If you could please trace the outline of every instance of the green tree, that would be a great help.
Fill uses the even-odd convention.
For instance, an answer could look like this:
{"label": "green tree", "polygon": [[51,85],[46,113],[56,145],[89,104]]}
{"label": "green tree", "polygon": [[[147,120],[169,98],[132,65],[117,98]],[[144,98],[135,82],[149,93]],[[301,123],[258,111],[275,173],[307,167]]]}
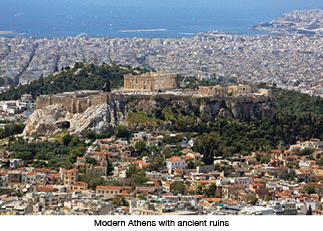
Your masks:
{"label": "green tree", "polygon": [[147,166],[147,170],[152,171],[158,171],[162,170],[165,166],[165,159],[163,158],[164,157],[158,156],[149,160],[150,164],[150,165]]}
{"label": "green tree", "polygon": [[127,177],[129,178],[139,173],[137,172],[139,171],[136,167],[136,166],[132,164],[128,169],[127,172]]}
{"label": "green tree", "polygon": [[162,109],[157,108],[156,110],[155,108],[155,116],[156,118],[161,120],[165,120],[165,118],[162,112]]}
{"label": "green tree", "polygon": [[140,152],[144,150],[146,150],[146,143],[143,141],[142,140],[138,141],[135,145],[135,149],[136,149]]}
{"label": "green tree", "polygon": [[170,148],[168,147],[164,147],[166,148],[163,148],[162,152],[165,158],[166,159],[171,157],[172,156],[172,152]]}
{"label": "green tree", "polygon": [[305,191],[309,194],[314,194],[315,192],[315,186],[310,184],[311,185],[308,185],[305,187]]}
{"label": "green tree", "polygon": [[215,132],[212,132],[208,134],[204,134],[199,137],[194,144],[194,150],[201,153],[203,155],[203,159],[202,160],[206,165],[213,164],[214,156],[222,156],[223,154],[222,149],[223,143],[219,134]]}
{"label": "green tree", "polygon": [[72,136],[71,140],[68,145],[69,148],[72,149],[75,147],[80,146],[84,146],[85,148],[85,144],[84,141],[80,139],[80,138],[76,136]]}
{"label": "green tree", "polygon": [[199,184],[198,186],[197,184],[196,193],[196,194],[201,195],[203,194],[203,186]]}
{"label": "green tree", "polygon": [[184,194],[185,192],[185,184],[181,181],[176,181],[172,183],[170,188],[171,190],[172,191],[178,194]]}
{"label": "green tree", "polygon": [[194,163],[190,160],[187,164],[187,169],[195,169],[195,167]]}
{"label": "green tree", "polygon": [[255,205],[257,201],[258,200],[256,196],[252,194],[248,194],[244,197],[245,201],[247,201],[248,203],[252,203],[250,204]]}
{"label": "green tree", "polygon": [[265,196],[264,199],[264,201],[269,201],[273,199],[272,196]]}
{"label": "green tree", "polygon": [[321,165],[322,167],[323,163],[323,157],[321,157],[319,161],[316,162],[317,165]]}
{"label": "green tree", "polygon": [[94,140],[96,139],[96,133],[95,135],[94,131],[87,131],[85,136],[89,139]]}
{"label": "green tree", "polygon": [[260,162],[261,164],[265,164],[269,163],[270,159],[270,157],[271,156],[268,155],[264,156],[260,158]]}
{"label": "green tree", "polygon": [[301,150],[300,154],[301,156],[305,155],[309,155],[313,154],[315,150],[310,148],[303,148],[305,149]]}
{"label": "green tree", "polygon": [[81,181],[87,183],[89,187],[90,188],[94,190],[96,189],[96,186],[101,185],[105,185],[106,183],[106,181],[97,173],[86,173],[81,177]]}
{"label": "green tree", "polygon": [[216,184],[212,183],[204,190],[204,197],[208,198],[212,198],[215,197],[216,192],[217,188]]}
{"label": "green tree", "polygon": [[86,147],[82,146],[84,145],[80,145],[70,150],[69,154],[72,163],[76,162],[76,158],[78,157],[82,157],[85,153],[86,151]]}
{"label": "green tree", "polygon": [[98,165],[96,159],[92,157],[87,157],[89,156],[85,157],[86,163],[87,163],[91,164],[95,166],[96,165]]}
{"label": "green tree", "polygon": [[116,137],[121,138],[121,137],[125,137],[129,138],[130,136],[130,132],[128,131],[126,126],[122,125],[117,125],[116,128]]}
{"label": "green tree", "polygon": [[137,176],[134,180],[134,183],[137,185],[141,185],[145,184],[148,180],[148,178],[144,176],[139,176],[141,175]]}
{"label": "green tree", "polygon": [[113,171],[114,169],[112,164],[110,160],[107,158],[107,175],[110,175]]}
{"label": "green tree", "polygon": [[145,142],[141,140],[139,141],[135,144],[135,147],[138,152],[140,156],[140,158],[143,158],[144,156],[148,156],[149,151],[148,150],[146,146],[146,142]]}
{"label": "green tree", "polygon": [[112,200],[112,204],[115,206],[129,206],[129,203],[128,202],[123,195],[116,195]]}
{"label": "green tree", "polygon": [[66,146],[68,146],[72,139],[72,136],[68,134],[66,135],[62,138],[63,145],[64,144]]}
{"label": "green tree", "polygon": [[279,178],[284,180],[288,180],[289,178],[289,169],[286,167],[282,167],[284,168],[279,169],[278,174]]}

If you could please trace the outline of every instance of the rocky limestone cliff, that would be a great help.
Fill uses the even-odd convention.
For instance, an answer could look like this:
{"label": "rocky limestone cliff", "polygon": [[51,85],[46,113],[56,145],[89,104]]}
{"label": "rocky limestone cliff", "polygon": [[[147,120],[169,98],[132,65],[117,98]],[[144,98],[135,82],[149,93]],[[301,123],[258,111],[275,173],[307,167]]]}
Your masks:
{"label": "rocky limestone cliff", "polygon": [[60,131],[64,128],[68,128],[71,134],[80,135],[82,136],[85,135],[86,131],[91,130],[97,133],[105,132],[111,128],[110,121],[110,116],[107,104],[98,105],[90,107],[84,112],[82,113],[72,115],[65,109],[63,105],[56,104],[58,105],[51,105],[42,109],[37,110],[29,117],[22,135],[26,136],[35,135],[37,134],[42,135],[50,135]]}
{"label": "rocky limestone cliff", "polygon": [[46,135],[55,133],[65,128],[69,128],[71,134],[80,135],[84,135],[89,129],[97,133],[106,132],[112,129],[118,124],[123,124],[127,125],[126,118],[129,112],[134,108],[141,110],[148,113],[153,113],[156,108],[162,108],[167,106],[182,107],[186,110],[198,110],[199,115],[208,121],[215,121],[216,115],[221,115],[226,116],[230,115],[237,119],[244,121],[248,121],[253,117],[260,118],[262,117],[273,118],[274,114],[270,97],[228,97],[224,98],[214,97],[188,96],[170,95],[132,95],[112,94],[108,103],[89,107],[85,112],[73,115],[66,110],[63,105],[52,105],[35,111],[27,121],[23,136],[39,134]]}
{"label": "rocky limestone cliff", "polygon": [[63,121],[67,121],[70,116],[70,112],[69,114],[63,106],[64,105],[52,105],[45,108],[37,110],[30,116],[26,123],[25,130],[24,128],[23,135],[25,136],[30,135],[34,135],[39,134],[46,135],[55,133],[61,130],[60,123],[58,122]]}
{"label": "rocky limestone cliff", "polygon": [[113,125],[120,123],[125,123],[125,119],[128,113],[134,108],[141,110],[147,113],[154,113],[155,108],[162,108],[167,106],[171,106],[179,108],[181,107],[188,111],[198,109],[200,116],[204,117],[207,121],[215,121],[216,116],[221,115],[226,116],[230,115],[235,118],[244,121],[249,121],[252,117],[261,118],[261,117],[274,118],[273,104],[271,98],[266,96],[248,97],[215,97],[187,96],[170,95],[136,96],[122,96],[118,95],[116,98],[112,96],[110,101],[108,104],[110,109]]}

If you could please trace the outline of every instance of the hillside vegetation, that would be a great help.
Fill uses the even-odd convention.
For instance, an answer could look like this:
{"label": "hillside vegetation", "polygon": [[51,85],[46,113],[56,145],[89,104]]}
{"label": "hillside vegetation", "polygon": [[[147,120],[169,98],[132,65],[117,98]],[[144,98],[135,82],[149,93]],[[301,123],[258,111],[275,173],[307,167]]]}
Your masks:
{"label": "hillside vegetation", "polygon": [[313,97],[306,94],[301,93],[293,91],[280,89],[278,88],[272,88],[272,90],[273,96],[277,104],[277,109],[289,114],[300,115],[308,114],[309,113],[313,116],[317,117],[321,117],[323,114],[323,99],[320,97]]}
{"label": "hillside vegetation", "polygon": [[37,79],[25,85],[21,85],[16,88],[13,87],[6,92],[0,94],[0,100],[9,100],[13,99],[15,100],[20,98],[22,94],[31,94],[35,98],[40,95],[53,94],[81,90],[101,90],[106,81],[109,81],[111,88],[117,88],[123,86],[124,74],[131,73],[135,75],[147,72],[147,70],[136,68],[134,69],[128,66],[126,67],[115,65],[102,64],[97,66],[92,64],[76,63],[72,69],[68,66],[57,72],[45,78],[41,76]]}

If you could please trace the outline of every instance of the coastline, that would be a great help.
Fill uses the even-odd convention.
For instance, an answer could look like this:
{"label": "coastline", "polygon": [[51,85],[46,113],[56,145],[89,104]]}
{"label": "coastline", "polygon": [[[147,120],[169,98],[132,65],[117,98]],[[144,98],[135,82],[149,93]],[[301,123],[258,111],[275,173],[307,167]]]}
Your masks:
{"label": "coastline", "polygon": [[0,31],[0,35],[4,35],[15,34],[19,34],[14,31]]}
{"label": "coastline", "polygon": [[167,29],[139,29],[135,30],[119,30],[118,32],[126,33],[131,32],[160,32],[167,31]]}

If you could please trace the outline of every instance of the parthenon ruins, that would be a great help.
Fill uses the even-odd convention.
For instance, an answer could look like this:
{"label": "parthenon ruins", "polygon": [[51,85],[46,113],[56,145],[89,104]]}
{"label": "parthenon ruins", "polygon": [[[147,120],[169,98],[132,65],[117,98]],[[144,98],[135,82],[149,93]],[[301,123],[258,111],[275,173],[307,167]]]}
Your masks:
{"label": "parthenon ruins", "polygon": [[124,89],[127,90],[133,90],[148,91],[161,90],[172,89],[177,88],[178,84],[177,78],[177,74],[173,73],[169,71],[159,71],[161,72],[153,73],[155,72],[146,73],[142,75],[136,75],[128,74],[124,76]]}

